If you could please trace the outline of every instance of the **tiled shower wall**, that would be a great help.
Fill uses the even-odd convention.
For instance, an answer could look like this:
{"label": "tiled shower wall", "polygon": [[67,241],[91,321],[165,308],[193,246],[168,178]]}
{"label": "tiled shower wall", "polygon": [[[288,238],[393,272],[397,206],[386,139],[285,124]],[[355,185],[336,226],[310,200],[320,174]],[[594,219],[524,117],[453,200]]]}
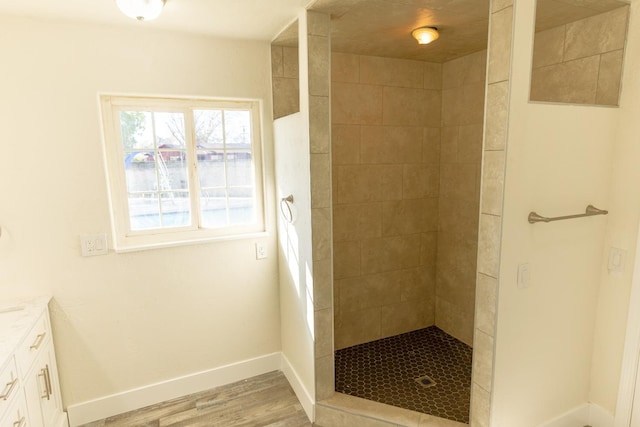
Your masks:
{"label": "tiled shower wall", "polygon": [[332,53],[332,134],[335,340],[338,349],[410,331],[435,324],[462,341],[472,344],[473,330],[476,258],[486,50],[443,64],[337,53]]}
{"label": "tiled shower wall", "polygon": [[274,120],[300,111],[299,78],[299,61],[298,48],[278,45],[271,45],[272,76],[273,106]]}
{"label": "tiled shower wall", "polygon": [[332,59],[332,138],[334,277],[335,345],[338,349],[432,325],[435,319],[435,287],[439,178],[439,156],[441,109],[441,65],[423,62],[334,53]]}
{"label": "tiled shower wall", "polygon": [[536,33],[535,38],[530,100],[539,101],[607,105],[618,105],[622,71],[623,51],[626,37],[629,7],[626,6],[615,10]]}
{"label": "tiled shower wall", "polygon": [[436,295],[436,317],[435,324],[449,334],[470,345],[473,340],[478,224],[480,189],[486,66],[486,49],[448,62],[443,65],[443,78],[442,133],[440,163],[440,179]]}

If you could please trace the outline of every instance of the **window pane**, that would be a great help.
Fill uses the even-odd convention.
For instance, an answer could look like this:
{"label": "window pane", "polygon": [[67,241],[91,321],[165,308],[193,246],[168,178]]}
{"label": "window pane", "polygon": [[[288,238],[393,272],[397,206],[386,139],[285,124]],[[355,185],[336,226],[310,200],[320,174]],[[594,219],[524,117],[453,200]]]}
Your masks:
{"label": "window pane", "polygon": [[161,190],[165,191],[172,190],[188,190],[188,172],[186,158],[186,153],[182,151],[163,151],[158,152],[158,169],[161,186]]}
{"label": "window pane", "polygon": [[251,149],[251,116],[250,112],[245,110],[241,111],[225,110],[224,114],[225,120],[225,141],[228,147]]}
{"label": "window pane", "polygon": [[227,205],[226,190],[219,189],[221,190],[204,190],[201,194],[201,206],[202,226],[205,228],[214,228],[223,227],[228,225],[227,212]]}
{"label": "window pane", "polygon": [[134,151],[125,153],[124,158],[126,178],[127,188],[128,192],[138,192],[153,191],[157,190],[157,177],[153,152]]}
{"label": "window pane", "polygon": [[201,188],[221,187],[225,187],[226,183],[225,173],[224,154],[220,151],[199,151],[197,155],[198,159],[198,171]]}
{"label": "window pane", "polygon": [[196,148],[206,148],[204,149],[214,148],[223,149],[223,135],[222,112],[221,110],[194,110],[194,125],[196,140]]}
{"label": "window pane", "polygon": [[176,227],[191,226],[191,211],[188,192],[169,192],[167,193],[162,193],[161,199],[162,213],[162,227]]}
{"label": "window pane", "polygon": [[145,148],[153,148],[154,146],[152,123],[152,116],[150,112],[130,111],[120,111],[120,121],[123,146],[125,150]]}
{"label": "window pane", "polygon": [[155,112],[154,115],[155,129],[158,148],[185,148],[185,123],[183,113]]}
{"label": "window pane", "polygon": [[155,228],[159,228],[161,226],[160,217],[160,212],[157,193],[144,193],[142,194],[128,194],[129,211],[131,230],[135,231]]}
{"label": "window pane", "polygon": [[234,225],[254,223],[256,216],[253,190],[250,188],[230,188],[229,193],[230,223]]}
{"label": "window pane", "polygon": [[253,168],[251,151],[234,151],[230,152],[227,152],[226,156],[227,160],[227,168],[228,186],[253,186]]}

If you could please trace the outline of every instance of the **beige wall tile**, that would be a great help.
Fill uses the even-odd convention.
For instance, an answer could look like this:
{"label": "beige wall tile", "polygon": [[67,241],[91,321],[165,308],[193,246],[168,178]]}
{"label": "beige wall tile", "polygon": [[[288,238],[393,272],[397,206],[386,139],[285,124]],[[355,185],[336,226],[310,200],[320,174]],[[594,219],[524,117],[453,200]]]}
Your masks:
{"label": "beige wall tile", "polygon": [[362,242],[361,253],[362,270],[363,274],[368,274],[381,272],[415,267],[419,266],[420,258],[421,236],[418,234],[415,235],[387,237],[378,239],[370,239]]}
{"label": "beige wall tile", "polygon": [[314,312],[315,344],[315,358],[326,356],[333,355],[333,311],[330,307],[326,309],[318,310]]}
{"label": "beige wall tile", "polygon": [[478,272],[488,275],[492,277],[497,277],[499,270],[500,242],[501,240],[501,218],[493,215],[481,214],[480,218],[478,248]]}
{"label": "beige wall tile", "polygon": [[299,54],[297,48],[289,47],[283,47],[283,76],[289,78],[299,79]]}
{"label": "beige wall tile", "polygon": [[282,46],[271,45],[271,57],[272,73],[272,77],[284,77],[284,65],[283,50]]}
{"label": "beige wall tile", "polygon": [[513,5],[513,0],[492,0],[492,12],[496,12]]}
{"label": "beige wall tile", "polygon": [[460,125],[463,121],[466,107],[464,103],[464,87],[458,87],[456,88],[442,90],[442,126],[448,127]]}
{"label": "beige wall tile", "polygon": [[482,274],[478,274],[477,282],[476,297],[477,301],[476,308],[475,326],[479,330],[493,337],[495,333],[495,313],[497,301],[497,289],[498,283],[496,279]]}
{"label": "beige wall tile", "polygon": [[[430,232],[428,233],[423,233],[421,237],[420,260],[420,265],[425,267],[424,273],[435,274],[436,268],[436,262],[438,239],[438,232]],[[425,277],[424,279],[431,283],[432,279],[435,280],[435,276],[431,277]],[[435,287],[433,292],[435,293]]]}
{"label": "beige wall tile", "polygon": [[381,338],[380,329],[380,307],[368,309],[359,311],[341,312],[341,317],[335,332],[335,345],[336,349],[344,348],[363,343],[372,341]]}
{"label": "beige wall tile", "polygon": [[457,305],[452,304],[440,297],[436,297],[436,311],[435,322],[436,326],[445,332],[468,345],[473,346],[473,310],[467,310]]}
{"label": "beige wall tile", "polygon": [[440,158],[440,152],[441,136],[440,127],[428,127],[424,128],[423,151],[423,159],[422,159],[424,163],[438,163]]}
{"label": "beige wall tile", "polygon": [[565,51],[564,57],[565,61],[594,55],[615,50],[621,50],[624,46],[627,28],[628,13],[629,7],[623,7],[605,13],[571,23],[567,25]]}
{"label": "beige wall tile", "polygon": [[488,391],[491,391],[492,385],[493,362],[494,346],[494,341],[492,337],[477,329],[474,338],[473,363],[474,380],[479,386]]}
{"label": "beige wall tile", "polygon": [[477,384],[475,382],[472,384],[471,399],[471,415],[470,426],[475,427],[489,427],[490,421],[490,396],[489,392],[483,389]]}
{"label": "beige wall tile", "polygon": [[463,163],[455,164],[446,164],[441,164],[440,177],[440,196],[447,198],[457,198],[467,200],[475,200],[478,189],[477,174],[478,166],[474,164]]}
{"label": "beige wall tile", "polygon": [[367,84],[413,88],[423,88],[425,75],[424,62],[411,60],[379,57],[371,56],[360,56],[360,82]]}
{"label": "beige wall tile", "polygon": [[330,15],[321,12],[311,11],[307,11],[307,31],[309,35],[313,35],[329,37],[330,33],[331,26],[330,19]]}
{"label": "beige wall tile", "polygon": [[333,303],[333,291],[332,293],[333,283],[332,260],[321,260],[313,262],[313,287],[314,309],[321,309],[330,308]]}
{"label": "beige wall tile", "polygon": [[330,81],[330,46],[328,37],[314,36],[308,36],[309,62],[309,94],[319,96],[329,96],[331,88]]}
{"label": "beige wall tile", "polygon": [[297,79],[279,78],[273,78],[273,100],[274,120],[300,111],[299,96],[299,82]]}
{"label": "beige wall tile", "polygon": [[437,90],[442,89],[442,64],[436,63],[424,62],[424,89]]}
{"label": "beige wall tile", "polygon": [[623,54],[623,50],[618,50],[601,55],[596,100],[597,105],[618,105],[619,101],[620,88],[622,76]]}
{"label": "beige wall tile", "polygon": [[505,155],[504,151],[485,151],[482,184],[482,212],[495,215],[500,215],[502,211],[504,185],[505,167]]}
{"label": "beige wall tile", "polygon": [[333,52],[331,58],[332,58],[331,67],[331,78],[333,82],[355,83],[359,83],[359,70],[360,56],[358,55]]}
{"label": "beige wall tile", "polygon": [[316,358],[315,363],[316,393],[316,400],[318,401],[323,400],[331,396],[335,390],[335,359],[333,354],[330,355]]}
{"label": "beige wall tile", "polygon": [[401,303],[383,306],[381,310],[381,337],[387,337],[396,335],[414,330],[420,329],[432,325],[427,318],[423,305],[430,303],[423,301],[414,300]]}
{"label": "beige wall tile", "polygon": [[427,198],[425,199],[413,199],[398,201],[389,201],[383,203],[382,214],[382,230],[383,236],[387,236],[406,235],[433,231],[437,231],[438,225],[438,198]]}
{"label": "beige wall tile", "polygon": [[337,204],[350,203],[356,203],[372,201],[398,200],[402,198],[402,183],[403,169],[402,165],[346,165],[337,167],[338,183],[338,193]]}
{"label": "beige wall tile", "polygon": [[313,261],[331,259],[332,255],[331,214],[331,208],[312,208],[312,239]]}
{"label": "beige wall tile", "polygon": [[431,163],[427,164],[410,164],[404,165],[403,172],[403,199],[427,198],[438,197],[439,193],[439,165],[436,163]]}
{"label": "beige wall tile", "polygon": [[382,124],[382,87],[378,86],[343,83],[335,83],[332,86],[332,124]]}
{"label": "beige wall tile", "polygon": [[333,246],[334,257],[333,262],[334,278],[337,279],[361,275],[361,256],[360,241],[345,241],[343,242],[335,242]]}
{"label": "beige wall tile", "polygon": [[537,101],[558,102],[588,104],[595,104],[600,57],[597,55],[533,70],[532,74],[530,100]]}
{"label": "beige wall tile", "polygon": [[488,85],[487,92],[487,104],[485,138],[485,150],[495,150],[504,149],[506,145],[507,129],[507,117],[509,89],[509,83],[507,81]]}
{"label": "beige wall tile", "polygon": [[[397,292],[390,291],[386,293],[385,285],[389,285],[393,290],[397,291],[399,288],[394,286],[394,283],[387,283],[382,273],[343,279],[339,279],[340,295],[340,313],[366,310],[376,308],[380,308],[384,302],[384,295],[391,293],[396,301],[400,303],[400,296]],[[350,325],[343,325],[346,330]]]}
{"label": "beige wall tile", "polygon": [[442,88],[446,89],[458,88],[464,85],[464,78],[467,71],[466,67],[467,63],[466,56],[443,63],[442,66]]}
{"label": "beige wall tile", "polygon": [[360,147],[361,127],[358,125],[333,125],[331,135],[332,161],[332,165],[355,164],[360,163]]}
{"label": "beige wall tile", "polygon": [[334,242],[349,241],[347,240],[356,241],[369,238],[382,237],[382,205],[379,201],[370,203],[343,205],[338,205],[334,204],[333,231]]}
{"label": "beige wall tile", "polygon": [[[468,312],[473,313],[475,302],[477,244],[477,238],[474,238],[475,232],[467,233],[453,233],[441,232],[439,236],[437,263],[437,283],[436,294]],[[472,323],[474,317],[470,316]]]}
{"label": "beige wall tile", "polygon": [[313,153],[330,153],[330,130],[331,126],[330,121],[330,105],[328,97],[310,96],[309,101],[309,111],[310,152]]}
{"label": "beige wall tile", "polygon": [[331,173],[330,154],[310,154],[310,161],[311,195],[311,208],[331,208]]}
{"label": "beige wall tile", "polygon": [[423,128],[419,127],[375,126],[363,126],[361,136],[361,162],[367,164],[373,164],[396,163],[394,164],[420,162],[422,158],[423,136]]}
{"label": "beige wall tile", "polygon": [[475,83],[473,84],[465,85],[463,91],[463,101],[464,107],[462,117],[462,121],[457,124],[466,125],[482,124],[484,115],[485,93],[485,87],[484,83]]}
{"label": "beige wall tile", "polygon": [[440,126],[441,114],[441,96],[440,91],[426,90],[406,88],[384,87],[383,116],[383,122],[385,125],[398,126],[420,126],[435,127]]}
{"label": "beige wall tile", "polygon": [[439,231],[454,234],[465,234],[476,233],[476,235],[470,235],[472,239],[477,240],[478,220],[479,211],[478,208],[479,203],[474,200],[469,200],[458,198],[449,198],[441,197],[439,200]]}
{"label": "beige wall tile", "polygon": [[465,85],[480,83],[484,86],[486,82],[487,54],[487,51],[486,49],[473,53],[467,56],[467,68],[468,70],[463,81]]}
{"label": "beige wall tile", "polygon": [[559,63],[563,61],[564,52],[565,30],[565,25],[558,27],[543,31],[537,32],[535,35],[533,59],[533,69],[538,68]]}
{"label": "beige wall tile", "polygon": [[488,83],[493,83],[503,81],[508,79],[510,74],[511,52],[511,41],[513,18],[513,7],[508,7],[492,13],[490,21],[489,55],[488,76]]}
{"label": "beige wall tile", "polygon": [[441,129],[442,136],[441,139],[441,148],[440,163],[453,163],[457,162],[458,154],[458,146],[459,126],[455,125],[449,125]]}
{"label": "beige wall tile", "polygon": [[472,124],[470,125],[460,126],[458,136],[458,147],[456,160],[459,162],[480,164],[482,160],[483,127],[482,124]]}

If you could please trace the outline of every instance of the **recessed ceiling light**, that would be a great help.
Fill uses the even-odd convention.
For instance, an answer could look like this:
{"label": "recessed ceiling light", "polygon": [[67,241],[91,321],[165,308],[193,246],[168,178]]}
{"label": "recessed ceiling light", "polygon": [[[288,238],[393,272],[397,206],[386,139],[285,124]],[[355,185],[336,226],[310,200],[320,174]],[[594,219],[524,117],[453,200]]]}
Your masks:
{"label": "recessed ceiling light", "polygon": [[161,13],[166,0],[116,0],[117,5],[122,12],[128,17],[142,21],[146,21],[156,19]]}

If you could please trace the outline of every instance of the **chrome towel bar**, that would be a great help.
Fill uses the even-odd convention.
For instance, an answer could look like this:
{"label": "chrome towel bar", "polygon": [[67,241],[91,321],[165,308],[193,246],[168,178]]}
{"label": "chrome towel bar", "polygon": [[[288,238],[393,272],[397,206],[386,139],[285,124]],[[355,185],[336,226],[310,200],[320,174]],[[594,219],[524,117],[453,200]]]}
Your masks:
{"label": "chrome towel bar", "polygon": [[585,210],[585,213],[581,214],[569,215],[565,216],[553,217],[545,217],[540,215],[533,211],[529,213],[528,218],[528,222],[532,224],[539,222],[549,222],[563,220],[592,216],[601,215],[607,215],[609,211],[598,209],[592,205],[588,205]]}

